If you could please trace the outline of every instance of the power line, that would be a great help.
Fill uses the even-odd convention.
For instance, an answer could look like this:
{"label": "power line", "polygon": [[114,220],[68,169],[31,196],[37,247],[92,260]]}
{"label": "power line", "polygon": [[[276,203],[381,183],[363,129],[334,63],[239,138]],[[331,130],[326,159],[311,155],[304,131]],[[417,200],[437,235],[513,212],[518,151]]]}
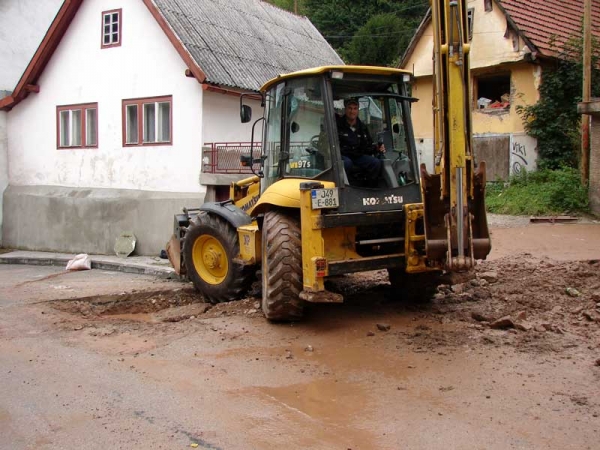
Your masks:
{"label": "power line", "polygon": [[334,39],[355,38],[362,38],[383,37],[387,37],[397,35],[414,35],[414,30],[410,31],[402,30],[404,31],[393,32],[385,34],[370,34],[366,35],[362,34],[344,35],[324,36],[325,39]]}

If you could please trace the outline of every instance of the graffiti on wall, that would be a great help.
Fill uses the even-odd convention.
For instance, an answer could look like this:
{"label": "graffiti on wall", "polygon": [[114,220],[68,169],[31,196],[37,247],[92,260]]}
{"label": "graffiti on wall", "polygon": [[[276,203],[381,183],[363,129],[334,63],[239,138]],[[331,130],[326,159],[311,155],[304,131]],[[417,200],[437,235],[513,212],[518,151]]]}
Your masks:
{"label": "graffiti on wall", "polygon": [[510,175],[516,175],[524,171],[532,171],[536,169],[536,161],[537,157],[536,140],[526,135],[513,135],[511,140],[510,163]]}
{"label": "graffiti on wall", "polygon": [[518,142],[513,142],[511,153],[511,158],[512,162],[511,169],[511,175],[515,175],[520,173],[522,171],[527,169],[528,162],[527,161],[527,151],[526,146]]}

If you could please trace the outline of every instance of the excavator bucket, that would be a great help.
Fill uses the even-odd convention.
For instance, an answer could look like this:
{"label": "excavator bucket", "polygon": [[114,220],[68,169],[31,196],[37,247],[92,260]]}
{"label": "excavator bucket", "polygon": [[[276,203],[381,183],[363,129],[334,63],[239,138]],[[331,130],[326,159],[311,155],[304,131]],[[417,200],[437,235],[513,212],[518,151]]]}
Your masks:
{"label": "excavator bucket", "polygon": [[486,165],[482,160],[479,164],[473,178],[473,199],[470,210],[471,216],[471,227],[472,235],[473,255],[474,259],[485,259],[491,250],[491,241],[487,222],[487,218],[485,209]]}

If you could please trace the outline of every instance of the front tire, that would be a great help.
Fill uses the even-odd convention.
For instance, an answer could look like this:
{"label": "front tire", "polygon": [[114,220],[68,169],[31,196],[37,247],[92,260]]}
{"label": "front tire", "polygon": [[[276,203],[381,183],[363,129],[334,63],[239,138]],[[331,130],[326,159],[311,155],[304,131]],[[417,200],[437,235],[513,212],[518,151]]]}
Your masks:
{"label": "front tire", "polygon": [[184,239],[183,248],[183,255],[188,277],[193,283],[196,289],[211,303],[227,302],[238,298],[246,292],[252,282],[253,272],[252,267],[233,261],[239,254],[239,243],[237,231],[233,226],[218,216],[201,211],[191,222]]}
{"label": "front tire", "polygon": [[262,310],[267,319],[277,321],[291,321],[298,320],[303,316],[304,302],[298,297],[303,288],[301,233],[299,220],[281,210],[273,210],[265,213],[262,229]]}

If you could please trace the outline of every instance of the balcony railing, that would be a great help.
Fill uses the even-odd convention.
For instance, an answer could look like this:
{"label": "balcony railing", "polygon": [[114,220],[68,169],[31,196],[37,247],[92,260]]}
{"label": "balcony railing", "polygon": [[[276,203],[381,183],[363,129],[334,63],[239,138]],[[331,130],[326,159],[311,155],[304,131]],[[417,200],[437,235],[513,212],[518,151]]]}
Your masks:
{"label": "balcony railing", "polygon": [[[242,166],[240,160],[240,156],[250,156],[251,143],[247,142],[223,142],[219,143],[206,143],[203,148],[202,159],[203,166],[202,173],[221,174],[252,174],[251,168]],[[261,145],[259,141],[258,143],[254,143],[254,157],[258,158],[260,154]],[[255,172],[259,170],[259,164],[254,165]]]}

